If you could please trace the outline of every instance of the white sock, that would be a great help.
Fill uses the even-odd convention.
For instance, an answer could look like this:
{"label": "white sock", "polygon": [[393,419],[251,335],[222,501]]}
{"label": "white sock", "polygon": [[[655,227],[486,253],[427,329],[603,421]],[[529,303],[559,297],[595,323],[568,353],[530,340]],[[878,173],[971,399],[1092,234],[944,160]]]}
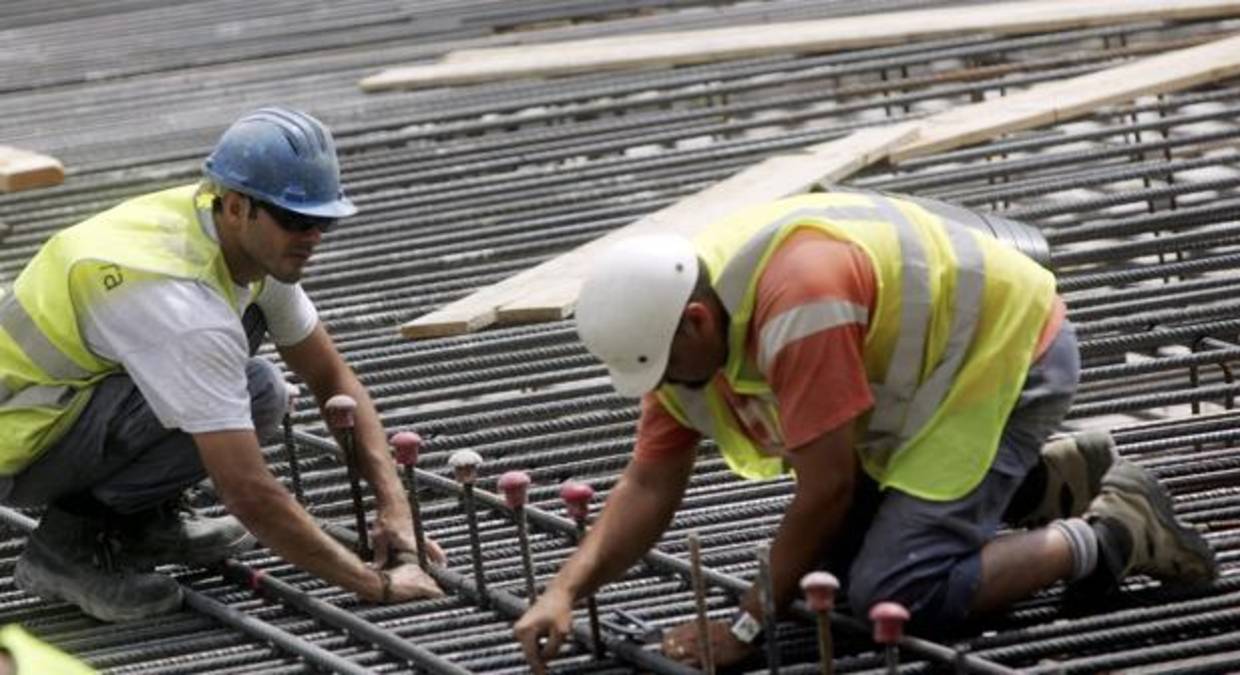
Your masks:
{"label": "white sock", "polygon": [[1087,522],[1080,518],[1073,518],[1053,521],[1049,526],[1062,534],[1067,541],[1072,555],[1073,565],[1069,581],[1077,581],[1091,574],[1097,566],[1098,560],[1098,544],[1096,535],[1093,529]]}

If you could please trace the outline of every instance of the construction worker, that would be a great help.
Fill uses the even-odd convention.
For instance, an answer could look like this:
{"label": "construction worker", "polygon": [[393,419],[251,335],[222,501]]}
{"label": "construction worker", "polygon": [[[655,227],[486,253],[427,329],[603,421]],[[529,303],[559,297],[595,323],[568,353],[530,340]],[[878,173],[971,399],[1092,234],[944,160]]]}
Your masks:
{"label": "construction worker", "polygon": [[[1011,247],[958,221],[962,209],[871,193],[837,192],[799,196],[751,208],[711,227],[693,243],[672,235],[649,235],[620,242],[595,260],[578,298],[575,323],[585,346],[605,364],[619,393],[642,398],[635,451],[593,530],[514,629],[535,672],[543,672],[569,629],[571,604],[621,574],[658,540],[683,496],[702,436],[711,436],[733,472],[754,480],[795,472],[795,490],[771,544],[774,606],[787,607],[802,576],[822,564],[841,578],[852,611],[862,617],[876,601],[900,601],[920,626],[959,626],[966,618],[1000,609],[1060,579],[1102,588],[1135,571],[1174,581],[1203,582],[1215,576],[1214,556],[1202,538],[1176,521],[1167,494],[1145,472],[1116,457],[1108,434],[1090,434],[1042,445],[1068,411],[1080,372],[1076,340],[1051,274]],[[709,632],[717,665],[733,664],[749,655],[760,637],[763,613],[756,590],[749,589],[731,621],[714,621]],[[692,622],[665,632],[662,648],[669,657],[692,664],[699,660],[696,626]],[[995,537],[1002,522],[1034,528]]]}
{"label": "construction worker", "polygon": [[[298,281],[325,232],[357,209],[342,191],[334,143],[328,128],[306,113],[272,106],[244,115],[226,131],[205,162],[203,181],[134,198],[51,237],[0,299],[0,502],[18,507],[48,507],[14,569],[19,588],[49,600],[65,600],[102,621],[130,620],[175,610],[182,603],[179,584],[152,568],[165,563],[208,565],[252,546],[255,537],[293,565],[373,601],[398,601],[440,593],[434,582],[415,565],[401,564],[385,570],[399,552],[414,551],[411,515],[372,401],[336,348]],[[321,403],[342,392],[357,399],[356,434],[361,470],[376,492],[373,567],[324,534],[267,467],[259,443],[277,433],[290,395],[276,365],[253,355],[267,331],[285,363]],[[208,476],[230,516],[206,517],[189,508],[183,491]]]}

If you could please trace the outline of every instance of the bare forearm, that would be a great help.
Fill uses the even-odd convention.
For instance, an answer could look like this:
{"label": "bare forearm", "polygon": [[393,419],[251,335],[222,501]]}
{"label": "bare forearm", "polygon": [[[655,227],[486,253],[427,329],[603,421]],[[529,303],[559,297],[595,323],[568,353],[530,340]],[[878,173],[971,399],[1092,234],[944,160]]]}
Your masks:
{"label": "bare forearm", "polygon": [[381,580],[360,559],[322,532],[310,516],[279,483],[266,464],[253,431],[223,431],[194,435],[201,458],[223,503],[259,540],[293,565],[370,599],[381,596]]}
{"label": "bare forearm", "polygon": [[267,489],[244,499],[225,500],[226,505],[259,540],[292,565],[341,587],[356,592],[369,599],[378,599],[382,591],[379,577],[350,551],[325,534],[293,498],[277,484],[271,489]]}
{"label": "bare forearm", "polygon": [[684,480],[674,479],[671,486],[665,485],[660,488],[644,487],[631,466],[610,495],[599,520],[553,581],[552,588],[564,591],[575,599],[591,593],[603,584],[618,577],[651,548],[665,529],[679,504]]}
{"label": "bare forearm", "polygon": [[[798,476],[794,498],[786,510],[771,546],[771,569],[774,603],[777,613],[792,601],[802,576],[813,569],[838,534],[853,500],[858,468],[852,444],[852,423],[848,422],[830,431],[789,453],[788,460]],[[756,589],[751,588],[742,600],[742,607],[755,616],[763,616]]]}

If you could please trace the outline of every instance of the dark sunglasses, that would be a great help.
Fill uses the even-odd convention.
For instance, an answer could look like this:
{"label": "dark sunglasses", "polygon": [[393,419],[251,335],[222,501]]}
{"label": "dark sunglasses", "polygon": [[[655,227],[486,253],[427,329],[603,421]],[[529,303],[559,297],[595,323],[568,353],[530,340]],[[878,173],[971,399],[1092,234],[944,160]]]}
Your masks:
{"label": "dark sunglasses", "polygon": [[310,216],[294,212],[264,201],[251,199],[251,203],[269,214],[279,227],[287,231],[295,233],[305,233],[316,228],[325,234],[335,227],[337,220],[333,218]]}

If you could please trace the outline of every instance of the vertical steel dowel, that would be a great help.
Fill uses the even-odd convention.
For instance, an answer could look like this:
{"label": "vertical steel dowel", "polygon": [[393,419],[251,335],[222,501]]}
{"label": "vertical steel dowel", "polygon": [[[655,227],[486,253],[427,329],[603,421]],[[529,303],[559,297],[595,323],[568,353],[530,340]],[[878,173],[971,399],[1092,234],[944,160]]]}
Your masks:
{"label": "vertical steel dowel", "polygon": [[299,392],[297,387],[289,383],[285,383],[287,398],[285,412],[282,420],[283,436],[283,441],[286,457],[289,467],[291,483],[295,497],[299,503],[305,504],[304,494],[301,479],[297,445],[293,431],[292,416],[295,410],[296,400]]}
{"label": "vertical steel dowel", "polygon": [[713,644],[711,639],[710,624],[707,608],[705,582],[702,572],[701,549],[700,539],[696,532],[689,532],[688,541],[690,557],[692,583],[694,594],[698,628],[699,652],[703,672],[707,675],[714,675],[716,671],[713,653]]}
{"label": "vertical steel dowel", "polygon": [[416,466],[422,442],[421,436],[411,430],[394,433],[389,442],[394,450],[396,462],[403,468],[404,482],[413,522],[418,564],[425,571],[428,566],[428,562],[425,541],[425,531],[420,512],[418,493]]}
{"label": "vertical steel dowel", "polygon": [[903,626],[910,617],[909,613],[902,605],[892,602],[880,602],[873,606],[869,613],[869,617],[873,624],[873,638],[876,643],[884,646],[887,671],[890,675],[895,675],[899,673],[899,665],[898,644],[903,635]]}
{"label": "vertical steel dowel", "polygon": [[478,595],[477,600],[480,606],[489,608],[489,598],[487,594],[482,559],[482,555],[473,490],[477,475],[478,468],[482,462],[481,456],[472,450],[460,450],[452,454],[449,459],[449,464],[453,469],[455,478],[463,487],[462,499],[467,522],[473,561],[473,568]]}
{"label": "vertical steel dowel", "polygon": [[806,575],[801,580],[800,585],[804,593],[806,606],[817,615],[818,644],[820,653],[820,671],[822,675],[834,675],[833,650],[830,622],[830,614],[834,606],[835,594],[839,587],[838,579],[829,573],[817,570]]}
{"label": "vertical steel dowel", "polygon": [[537,598],[537,592],[529,542],[525,505],[531,480],[528,474],[522,471],[510,471],[501,475],[498,481],[498,488],[503,493],[507,505],[512,509],[518,536],[521,558],[528,602],[531,606]]}
{"label": "vertical steel dowel", "polygon": [[364,560],[371,559],[366,516],[360,482],[358,461],[354,435],[356,402],[352,397],[341,394],[330,398],[325,405],[329,426],[335,431],[339,433],[342,440],[358,534],[357,554]]}
{"label": "vertical steel dowel", "polygon": [[[576,524],[579,540],[583,541],[587,531],[589,512],[589,504],[594,494],[593,488],[586,484],[573,481],[567,481],[561,487],[560,496],[570,517]],[[593,651],[596,658],[601,658],[604,652],[599,627],[597,603],[592,593],[586,598]]]}
{"label": "vertical steel dowel", "polygon": [[770,548],[766,545],[762,545],[757,548],[757,556],[759,568],[758,581],[763,610],[763,617],[768,671],[773,675],[778,673],[780,664],[776,612],[770,561]]}

